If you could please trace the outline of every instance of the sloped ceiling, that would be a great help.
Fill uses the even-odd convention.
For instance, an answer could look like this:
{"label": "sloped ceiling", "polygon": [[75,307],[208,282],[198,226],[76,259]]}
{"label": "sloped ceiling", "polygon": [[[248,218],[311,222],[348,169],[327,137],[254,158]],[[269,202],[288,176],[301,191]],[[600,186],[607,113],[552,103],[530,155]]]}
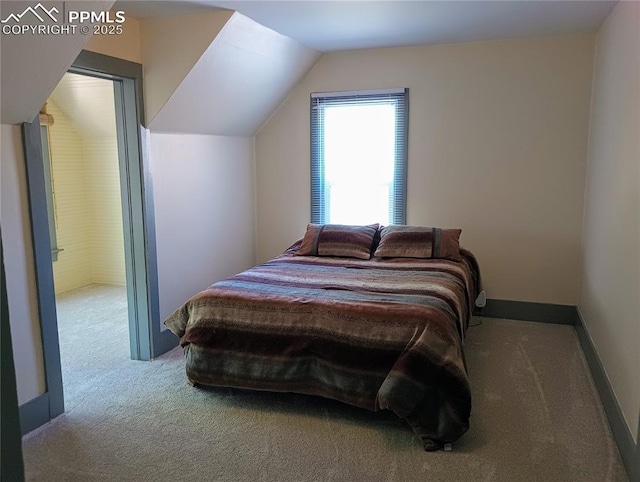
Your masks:
{"label": "sloped ceiling", "polygon": [[234,13],[228,10],[217,10],[212,12],[196,14],[146,19],[140,22],[140,44],[143,67],[145,106],[145,116],[148,121],[154,119],[186,76],[194,67]]}
{"label": "sloped ceiling", "polygon": [[319,1],[247,0],[190,0],[151,2],[143,0],[120,0],[115,4],[138,18],[144,18],[190,12],[222,7],[235,10],[261,24],[314,49],[325,52],[344,50],[477,41],[502,38],[556,35],[597,30],[615,6],[618,0],[556,0],[548,1],[526,0],[497,1],[485,0],[421,0],[417,1],[395,0],[364,0],[354,1],[332,0]]}
{"label": "sloped ceiling", "polygon": [[[261,25],[239,13],[235,12],[173,93],[166,103],[151,119],[149,126],[152,131],[237,136],[252,136],[284,100],[292,88],[313,66],[321,54],[317,51]],[[158,68],[153,64],[149,65],[143,49],[145,71]],[[169,21],[169,19],[151,19],[155,22]]]}
{"label": "sloped ceiling", "polygon": [[[2,34],[0,44],[1,69],[0,82],[0,123],[5,124],[16,124],[33,120],[48,97],[80,52],[90,36],[81,34],[78,27],[75,34],[63,35]],[[56,8],[58,13],[54,13],[55,21],[43,15],[45,21],[41,22],[30,12],[18,21],[13,18],[4,24],[54,25],[63,23],[62,12],[69,9],[98,11],[107,10],[113,5],[114,1],[97,1],[46,2],[47,9]],[[0,6],[0,16],[5,21],[11,13],[21,14],[29,7],[34,8],[34,2],[12,1],[1,1]]]}
{"label": "sloped ceiling", "polygon": [[72,122],[82,137],[92,139],[113,137],[115,132],[115,117],[114,90],[113,81],[81,75],[66,73],[49,98]]}

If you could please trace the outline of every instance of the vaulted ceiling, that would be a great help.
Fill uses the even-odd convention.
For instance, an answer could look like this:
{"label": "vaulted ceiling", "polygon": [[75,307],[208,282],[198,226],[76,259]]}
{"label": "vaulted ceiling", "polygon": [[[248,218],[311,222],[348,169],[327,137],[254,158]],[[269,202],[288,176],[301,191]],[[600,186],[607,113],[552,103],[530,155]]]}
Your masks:
{"label": "vaulted ceiling", "polygon": [[[231,15],[212,41],[159,110],[152,106],[148,106],[147,117],[150,121],[149,126],[153,131],[224,135],[229,136],[253,136],[285,98],[288,93],[311,68],[320,57],[320,53],[273,31],[236,12]],[[154,19],[143,23],[143,32],[148,22],[155,22],[165,38],[171,22],[176,20]],[[165,68],[145,64],[146,73],[152,68],[162,76],[172,71],[168,62]],[[155,79],[146,74],[146,92],[152,92]],[[161,64],[167,60],[167,50],[157,60]],[[143,59],[151,56],[143,51]],[[228,10],[217,14],[226,15]]]}
{"label": "vaulted ceiling", "polygon": [[[0,79],[0,99],[1,103],[0,120],[3,124],[13,124],[30,121],[35,117],[46,100],[64,74],[69,68],[89,37],[78,32],[76,35],[37,35],[27,34],[19,35],[11,34],[1,34],[0,49],[1,74]],[[0,18],[5,19],[12,13],[18,14],[33,6],[33,2],[19,1],[1,1],[0,6]],[[108,10],[114,4],[113,0],[77,1],[72,5],[79,10]],[[64,11],[64,2],[47,2],[47,8],[56,8],[59,13]],[[57,23],[45,17],[43,24],[50,25]]]}
{"label": "vaulted ceiling", "polygon": [[[146,117],[153,131],[242,136],[252,136],[282,102],[290,90],[313,66],[323,52],[348,49],[480,40],[494,38],[561,34],[580,31],[596,31],[617,2],[608,0],[582,1],[543,1],[517,0],[506,2],[472,1],[242,1],[193,0],[173,1],[117,1],[73,1],[75,9],[107,10],[112,6],[140,18],[140,48],[144,69]],[[85,35],[2,35],[1,122],[12,124],[32,120],[89,38]],[[4,1],[0,3],[2,19],[15,12],[20,13],[34,2]],[[62,11],[69,2],[48,2]]]}
{"label": "vaulted ceiling", "polygon": [[324,52],[342,50],[474,41],[503,38],[554,35],[597,30],[616,4],[618,0],[521,0],[499,1],[475,0],[363,0],[355,1],[333,0],[316,1],[248,0],[191,0],[158,2],[121,0],[115,4],[138,18],[199,12],[222,7],[234,10],[277,32],[316,50]]}
{"label": "vaulted ceiling", "polygon": [[[232,10],[214,9],[195,14],[146,19],[140,22],[140,50],[143,61],[145,108],[149,129],[159,132],[193,133],[232,136],[252,136],[286,97],[292,87],[310,70],[321,54]],[[2,36],[2,123],[15,124],[33,119],[87,41],[89,36],[77,34],[60,36],[32,35]],[[31,4],[27,2],[17,2],[11,12],[18,14]],[[103,3],[101,8],[108,9],[113,2]],[[92,8],[100,2],[92,2],[84,8]],[[3,7],[2,19],[10,15]]]}
{"label": "vaulted ceiling", "polygon": [[56,87],[49,98],[73,123],[81,137],[95,139],[115,136],[115,114],[113,81],[70,73],[66,73]]}

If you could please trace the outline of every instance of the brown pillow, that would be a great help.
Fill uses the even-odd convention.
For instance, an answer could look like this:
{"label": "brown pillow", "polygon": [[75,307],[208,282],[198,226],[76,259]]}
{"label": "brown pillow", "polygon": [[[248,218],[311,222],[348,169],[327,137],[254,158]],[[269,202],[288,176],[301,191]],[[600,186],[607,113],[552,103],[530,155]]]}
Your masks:
{"label": "brown pillow", "polygon": [[305,235],[296,255],[307,256],[325,256],[350,257],[368,260],[371,256],[372,245],[379,226],[378,224],[360,226],[329,224],[308,224]]}
{"label": "brown pillow", "polygon": [[437,258],[450,259],[460,261],[459,244],[459,237],[462,229],[446,229],[416,226],[393,225],[384,227],[381,231],[380,242],[374,255],[379,257]]}

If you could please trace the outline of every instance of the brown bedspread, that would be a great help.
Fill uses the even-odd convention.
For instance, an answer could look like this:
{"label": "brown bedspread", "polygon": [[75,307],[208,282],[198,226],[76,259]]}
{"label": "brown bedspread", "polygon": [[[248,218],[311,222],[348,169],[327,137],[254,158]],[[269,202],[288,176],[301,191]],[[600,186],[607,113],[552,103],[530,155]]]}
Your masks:
{"label": "brown bedspread", "polygon": [[372,259],[367,261],[343,258],[293,256],[300,243],[296,243],[281,256],[213,285],[195,296],[166,320],[165,325],[180,338],[186,354],[186,369],[189,380],[198,384],[311,394],[331,398],[371,410],[389,409],[407,421],[429,451],[457,439],[468,429],[471,401],[462,345],[465,332],[479,287],[479,273],[475,259],[469,251],[461,250],[462,262],[436,259]]}

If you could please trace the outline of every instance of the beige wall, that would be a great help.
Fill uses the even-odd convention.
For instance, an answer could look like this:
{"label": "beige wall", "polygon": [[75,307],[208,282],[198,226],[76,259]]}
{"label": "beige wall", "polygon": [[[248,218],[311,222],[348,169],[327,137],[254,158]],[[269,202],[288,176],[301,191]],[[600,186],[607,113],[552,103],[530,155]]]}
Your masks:
{"label": "beige wall", "polygon": [[126,285],[126,277],[122,212],[118,151],[114,125],[113,135],[106,138],[86,137],[83,144],[86,167],[86,180],[88,188],[88,200],[91,253],[91,262],[92,282],[119,285]]}
{"label": "beige wall", "polygon": [[[7,279],[12,281],[7,285],[19,405],[31,400],[45,392],[45,382],[40,330],[38,317],[34,270],[22,142],[19,126],[9,125],[31,121],[87,41],[86,36],[79,33],[75,35],[42,36],[36,35],[17,35],[3,36],[1,61],[2,85],[1,105],[2,141],[0,146],[2,182],[1,222]],[[73,6],[80,10],[95,10],[111,8],[113,1],[91,1],[76,1]],[[22,12],[31,2],[0,2],[3,19],[11,12]],[[62,12],[62,2],[54,2]]]}
{"label": "beige wall", "polygon": [[220,10],[209,13],[145,19],[140,22],[140,43],[143,66],[143,75],[145,103],[145,116],[147,123],[151,123],[177,88],[230,18],[233,12]]}
{"label": "beige wall", "polygon": [[138,63],[142,63],[142,59],[140,49],[140,25],[138,20],[130,16],[126,15],[126,2],[124,8],[126,21],[122,25],[122,33],[117,35],[92,35],[83,49]]}
{"label": "beige wall", "polygon": [[[252,266],[255,261],[255,174],[253,140],[245,137],[229,137],[186,134],[163,134],[150,131],[149,150],[154,206],[161,322],[191,296],[214,282]],[[143,64],[145,107],[148,124],[156,116],[232,15],[231,10],[212,13],[165,18],[146,19],[139,22],[140,57]],[[111,47],[94,43],[88,49],[113,56]],[[128,58],[124,48],[117,56]]]}
{"label": "beige wall", "polygon": [[53,263],[54,280],[56,293],[61,293],[92,283],[91,262],[92,258],[87,197],[87,187],[85,179],[85,166],[82,139],[71,120],[67,118],[53,101],[48,101],[47,110],[54,118],[54,124],[49,127],[49,138],[54,196],[57,244],[63,251],[59,253],[58,260]]}
{"label": "beige wall", "polygon": [[[113,89],[110,81],[74,75],[72,80],[66,77],[53,95],[63,103],[59,106],[51,99],[47,106],[55,121],[50,128],[50,138],[58,246],[63,249],[57,261],[53,263],[56,293],[62,293],[92,283],[123,285],[126,283],[119,170],[114,108]],[[66,101],[71,97],[91,100],[75,103]]]}
{"label": "beige wall", "polygon": [[598,34],[593,89],[583,237],[583,270],[579,309],[589,334],[596,348],[631,432],[637,441],[638,416],[640,405],[640,113],[640,2],[619,2]]}
{"label": "beige wall", "polygon": [[[2,55],[0,56],[2,93],[0,97],[0,115],[2,124],[16,124],[33,120],[51,92],[80,52],[88,39],[78,28],[74,33],[67,35],[2,35]],[[114,0],[73,0],[73,8],[79,10],[90,10],[97,11],[111,8]],[[0,1],[0,15],[3,19],[10,13],[20,13],[29,6],[33,7],[33,2],[21,1]],[[50,7],[56,6],[60,12],[65,11],[64,1],[53,1],[46,4]],[[46,18],[45,23],[53,23]]]}
{"label": "beige wall", "polygon": [[[162,108],[148,126],[152,131],[245,137],[252,136],[282,102],[295,84],[299,82],[320,57],[320,53],[255,22],[239,13],[235,12],[175,89]],[[162,51],[162,77],[173,75],[178,65]],[[157,94],[158,78],[154,77],[145,83],[148,95]],[[145,63],[145,73],[153,71],[159,59]],[[165,32],[171,27],[165,23],[165,28],[159,32]],[[215,33],[209,26],[206,32]],[[146,49],[145,54],[153,53]]]}
{"label": "beige wall", "polygon": [[41,339],[35,283],[31,229],[29,222],[28,199],[26,187],[26,175],[24,162],[20,127],[2,124],[0,133],[0,217],[7,284],[7,291],[18,395],[18,403],[22,404],[45,392],[45,383]]}
{"label": "beige wall", "polygon": [[253,266],[255,262],[254,248],[255,218],[255,175],[252,139],[182,134],[151,134],[150,164],[154,195],[161,322],[192,296],[215,282]]}
{"label": "beige wall", "polygon": [[325,54],[256,136],[257,199],[257,256],[259,263],[279,253],[303,234],[310,217],[309,162],[309,94],[313,92],[409,87],[408,224],[463,228],[462,244],[477,254],[489,298],[575,305],[577,301],[580,266],[580,240],[594,35],[565,36],[333,53]]}

